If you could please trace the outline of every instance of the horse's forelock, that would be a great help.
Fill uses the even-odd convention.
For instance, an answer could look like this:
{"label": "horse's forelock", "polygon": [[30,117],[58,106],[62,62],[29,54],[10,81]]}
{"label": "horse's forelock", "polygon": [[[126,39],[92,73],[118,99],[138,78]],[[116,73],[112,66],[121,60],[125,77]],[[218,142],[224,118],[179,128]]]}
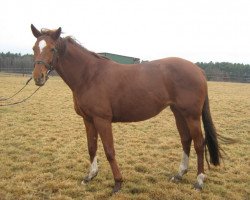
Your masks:
{"label": "horse's forelock", "polygon": [[[53,30],[48,29],[44,28],[42,29],[41,30],[41,34],[44,35],[48,35],[49,36],[53,34],[57,29]],[[63,33],[62,31],[61,33]]]}

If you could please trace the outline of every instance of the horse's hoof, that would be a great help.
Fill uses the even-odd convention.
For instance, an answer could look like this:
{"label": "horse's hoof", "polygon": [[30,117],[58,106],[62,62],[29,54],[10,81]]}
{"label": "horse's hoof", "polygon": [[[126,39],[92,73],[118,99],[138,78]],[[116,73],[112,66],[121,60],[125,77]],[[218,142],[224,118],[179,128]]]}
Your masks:
{"label": "horse's hoof", "polygon": [[116,193],[121,189],[122,181],[115,181],[115,185],[112,192],[114,195]]}
{"label": "horse's hoof", "polygon": [[83,179],[82,183],[83,185],[89,183],[92,179],[96,177],[98,173],[96,173],[91,177],[88,176],[90,175],[85,176]]}
{"label": "horse's hoof", "polygon": [[181,176],[178,174],[174,176],[169,180],[172,182],[177,183],[181,181],[182,181],[182,176]]}
{"label": "horse's hoof", "polygon": [[198,182],[194,184],[194,189],[197,191],[202,191],[203,187],[203,185],[200,185]]}
{"label": "horse's hoof", "polygon": [[86,184],[92,180],[87,176],[86,175],[83,179],[84,180],[80,183],[84,184],[82,185]]}

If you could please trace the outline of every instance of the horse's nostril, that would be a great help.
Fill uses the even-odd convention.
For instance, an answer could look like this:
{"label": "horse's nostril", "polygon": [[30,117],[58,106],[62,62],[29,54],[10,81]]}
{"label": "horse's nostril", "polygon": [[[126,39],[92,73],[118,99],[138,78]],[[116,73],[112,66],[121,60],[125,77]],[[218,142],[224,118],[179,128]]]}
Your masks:
{"label": "horse's nostril", "polygon": [[34,78],[34,79],[36,83],[40,83],[42,80],[42,78],[40,77],[36,78]]}
{"label": "horse's nostril", "polygon": [[35,78],[34,80],[37,84],[38,82],[39,84],[40,80],[39,78]]}

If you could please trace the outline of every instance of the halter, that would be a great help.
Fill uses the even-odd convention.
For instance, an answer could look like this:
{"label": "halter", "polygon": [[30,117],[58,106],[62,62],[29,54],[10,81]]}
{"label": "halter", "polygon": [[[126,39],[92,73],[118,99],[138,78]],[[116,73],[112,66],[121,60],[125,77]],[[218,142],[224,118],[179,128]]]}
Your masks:
{"label": "halter", "polygon": [[55,68],[51,65],[41,60],[37,60],[34,62],[34,66],[36,64],[43,64],[48,70],[49,71],[55,70],[53,69]]}
{"label": "halter", "polygon": [[[46,61],[41,60],[37,60],[35,61],[34,62],[34,66],[37,64],[43,64],[46,68],[48,71],[47,75],[48,74],[52,71],[53,71],[54,69],[53,65],[45,62]],[[52,62],[50,63],[53,63],[54,62],[55,54],[57,54],[57,49],[55,48],[52,49],[53,53]]]}

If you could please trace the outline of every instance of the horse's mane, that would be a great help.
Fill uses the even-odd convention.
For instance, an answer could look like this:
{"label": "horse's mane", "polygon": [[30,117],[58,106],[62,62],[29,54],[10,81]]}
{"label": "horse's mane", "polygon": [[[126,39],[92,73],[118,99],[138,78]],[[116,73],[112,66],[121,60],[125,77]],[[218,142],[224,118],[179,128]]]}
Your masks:
{"label": "horse's mane", "polygon": [[56,47],[59,53],[64,54],[66,50],[68,42],[69,43],[70,43],[79,48],[81,51],[86,52],[87,52],[95,57],[99,59],[105,59],[109,60],[110,59],[106,57],[91,51],[90,51],[80,44],[77,40],[70,36],[68,36],[64,38],[59,38],[58,42],[57,43]]}

